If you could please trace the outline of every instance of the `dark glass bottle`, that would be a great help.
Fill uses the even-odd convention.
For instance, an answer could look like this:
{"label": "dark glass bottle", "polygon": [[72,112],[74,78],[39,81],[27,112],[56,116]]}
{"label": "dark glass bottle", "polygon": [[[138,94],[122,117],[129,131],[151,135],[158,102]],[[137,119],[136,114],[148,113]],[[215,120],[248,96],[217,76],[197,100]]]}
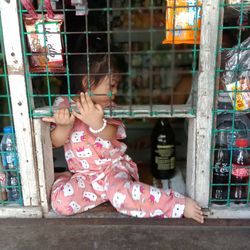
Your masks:
{"label": "dark glass bottle", "polygon": [[232,166],[231,184],[236,184],[231,186],[231,191],[230,193],[231,199],[234,199],[236,204],[242,203],[246,203],[248,192],[249,171],[248,168],[250,161],[248,150],[247,151],[248,145],[248,139],[236,139],[235,144],[235,149],[233,153]]}
{"label": "dark glass bottle", "polygon": [[230,151],[228,148],[227,141],[228,133],[224,132],[220,132],[217,137],[216,141],[215,150],[214,160],[213,177],[213,184],[217,185],[212,187],[212,195],[213,203],[217,204],[222,205],[227,203],[228,193],[229,174],[230,160]]}
{"label": "dark glass bottle", "polygon": [[159,119],[153,129],[151,136],[151,140],[152,144],[151,149],[151,168],[152,174],[155,178],[160,179],[168,179],[173,177],[175,173],[175,137],[174,132],[168,120],[169,119]]}

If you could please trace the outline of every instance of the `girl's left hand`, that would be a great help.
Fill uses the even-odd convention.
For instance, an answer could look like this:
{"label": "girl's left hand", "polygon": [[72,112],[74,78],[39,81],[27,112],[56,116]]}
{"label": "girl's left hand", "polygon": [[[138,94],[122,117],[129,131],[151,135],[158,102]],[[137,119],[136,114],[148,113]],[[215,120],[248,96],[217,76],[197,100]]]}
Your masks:
{"label": "girl's left hand", "polygon": [[98,128],[102,127],[103,123],[102,118],[103,120],[104,112],[102,106],[98,104],[94,104],[87,92],[85,93],[80,93],[80,99],[76,104],[80,114],[75,111],[73,111],[74,116],[76,117],[87,125],[94,129],[100,129]]}

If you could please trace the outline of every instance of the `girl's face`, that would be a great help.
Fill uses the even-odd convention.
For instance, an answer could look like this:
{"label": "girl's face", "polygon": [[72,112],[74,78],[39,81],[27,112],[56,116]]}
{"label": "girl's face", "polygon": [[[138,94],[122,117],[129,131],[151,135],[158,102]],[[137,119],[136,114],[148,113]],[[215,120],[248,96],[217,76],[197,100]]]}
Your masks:
{"label": "girl's face", "polygon": [[[114,101],[115,97],[117,94],[117,87],[120,80],[120,77],[118,76],[104,76],[106,77],[102,78],[98,84],[91,87],[91,92],[95,95],[90,98],[94,101],[92,102],[99,104],[103,107],[110,105],[111,102]],[[111,94],[112,92],[112,96]]]}

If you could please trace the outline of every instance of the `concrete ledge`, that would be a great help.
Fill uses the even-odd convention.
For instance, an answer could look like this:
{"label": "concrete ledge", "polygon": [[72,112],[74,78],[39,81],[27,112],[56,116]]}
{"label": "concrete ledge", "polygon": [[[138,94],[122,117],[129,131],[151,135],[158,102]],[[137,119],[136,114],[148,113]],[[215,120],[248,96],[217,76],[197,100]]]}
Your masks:
{"label": "concrete ledge", "polygon": [[209,219],[202,225],[187,219],[146,219],[124,218],[61,218],[57,219],[6,219],[0,220],[0,239],[1,249],[33,249],[54,249],[100,249],[104,250],[123,249],[179,249],[216,249],[220,250],[225,249],[249,249],[250,220],[225,220]]}

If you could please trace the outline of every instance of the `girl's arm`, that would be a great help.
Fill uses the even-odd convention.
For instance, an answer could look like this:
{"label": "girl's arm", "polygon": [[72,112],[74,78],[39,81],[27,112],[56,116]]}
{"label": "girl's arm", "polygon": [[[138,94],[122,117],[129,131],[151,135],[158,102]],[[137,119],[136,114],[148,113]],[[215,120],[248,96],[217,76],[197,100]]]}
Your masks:
{"label": "girl's arm", "polygon": [[[100,132],[98,133],[94,133],[100,137],[105,140],[112,140],[116,139],[117,131],[117,126],[109,124],[106,124],[106,127]],[[98,126],[97,122],[95,125],[97,126],[90,126],[92,129],[97,130],[101,128],[104,124],[103,119],[98,127],[97,124]]]}
{"label": "girl's arm", "polygon": [[62,126],[58,125],[55,129],[52,130],[50,135],[51,137],[52,145],[55,147],[60,147],[64,145],[69,136],[70,132],[72,128],[71,126],[67,127],[66,126]]}
{"label": "girl's arm", "polygon": [[[104,112],[102,106],[98,104],[94,104],[87,92],[85,94],[83,93],[80,94],[80,100],[76,103],[78,109],[80,113],[73,111],[73,115],[83,122],[87,125],[93,130],[98,130],[102,128],[103,128],[104,122],[103,118],[104,116]],[[112,140],[116,139],[117,130],[117,126],[109,124],[106,124],[105,128],[101,131],[98,133],[94,133],[103,139],[108,140]]]}
{"label": "girl's arm", "polygon": [[46,122],[51,122],[56,124],[56,128],[51,131],[51,140],[54,147],[59,147],[63,146],[68,138],[72,128],[75,120],[75,116],[74,115],[70,115],[69,110],[66,108],[61,108],[63,109],[59,109],[55,114],[54,117],[45,117],[41,119]]}

